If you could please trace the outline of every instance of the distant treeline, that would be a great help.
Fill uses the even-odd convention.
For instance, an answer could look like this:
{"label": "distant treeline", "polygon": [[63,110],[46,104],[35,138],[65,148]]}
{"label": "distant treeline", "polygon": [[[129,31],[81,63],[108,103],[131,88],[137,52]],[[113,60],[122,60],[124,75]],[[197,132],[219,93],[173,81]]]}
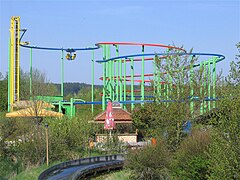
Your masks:
{"label": "distant treeline", "polygon": [[[68,83],[64,83],[64,93],[65,95],[72,94],[76,94],[82,89],[87,89],[91,88],[92,85],[90,84],[82,83],[78,83],[66,82]],[[61,84],[59,84],[55,83],[54,85],[56,86],[58,91],[60,92],[61,90]],[[94,85],[94,88],[97,89],[101,89],[102,87],[102,85]]]}

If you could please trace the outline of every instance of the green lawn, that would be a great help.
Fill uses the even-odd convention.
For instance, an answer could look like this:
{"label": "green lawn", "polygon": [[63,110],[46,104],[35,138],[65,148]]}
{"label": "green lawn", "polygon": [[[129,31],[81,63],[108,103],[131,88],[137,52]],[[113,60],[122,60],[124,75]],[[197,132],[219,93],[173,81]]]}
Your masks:
{"label": "green lawn", "polygon": [[52,166],[57,164],[61,162],[56,162],[51,164],[47,167],[46,165],[38,166],[40,167],[34,167],[26,170],[18,174],[16,177],[15,177],[11,179],[18,180],[37,180],[39,175],[45,170],[51,167]]}
{"label": "green lawn", "polygon": [[130,171],[125,169],[123,170],[114,172],[102,175],[92,179],[96,180],[130,180]]}

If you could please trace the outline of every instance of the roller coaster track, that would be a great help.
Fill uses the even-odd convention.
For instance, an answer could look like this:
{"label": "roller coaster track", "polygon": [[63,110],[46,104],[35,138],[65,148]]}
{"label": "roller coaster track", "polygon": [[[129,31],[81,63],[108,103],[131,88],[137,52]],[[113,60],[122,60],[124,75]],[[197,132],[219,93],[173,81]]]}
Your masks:
{"label": "roller coaster track", "polygon": [[69,161],[65,162],[55,165],[41,173],[38,178],[38,180],[75,180],[85,178],[105,171],[109,171],[113,170],[120,169],[123,167],[124,159],[124,155],[122,154],[115,154],[117,155],[112,155],[100,156],[85,158]]}

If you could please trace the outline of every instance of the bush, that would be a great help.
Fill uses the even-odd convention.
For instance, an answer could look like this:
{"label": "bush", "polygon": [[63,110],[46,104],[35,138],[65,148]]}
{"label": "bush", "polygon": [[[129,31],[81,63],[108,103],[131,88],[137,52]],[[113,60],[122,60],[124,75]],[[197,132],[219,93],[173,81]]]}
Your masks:
{"label": "bush", "polygon": [[49,144],[49,161],[52,162],[58,160],[70,160],[82,157],[87,153],[88,147],[88,139],[92,137],[94,129],[93,125],[88,123],[89,118],[82,118],[84,119],[76,118],[69,119],[61,118],[47,118],[40,124],[33,119],[8,119],[0,121],[0,135],[1,139],[0,157],[8,157],[11,162],[15,164],[20,162],[25,168],[42,164],[46,161],[46,130],[44,124],[47,123],[49,124],[48,130]]}
{"label": "bush", "polygon": [[173,179],[206,179],[208,174],[208,169],[209,161],[206,152],[211,141],[211,137],[209,132],[207,131],[195,130],[187,137],[181,143],[179,149],[175,152],[174,157],[174,159],[171,166],[172,176],[173,174]]}
{"label": "bush", "polygon": [[167,179],[170,177],[169,174],[169,170],[171,158],[171,154],[170,153],[166,147],[166,144],[162,139],[158,138],[157,140],[157,144],[156,146],[150,145],[143,148],[144,149],[134,150],[130,151],[128,155],[127,154],[126,167],[129,168],[132,172],[132,177],[135,179]]}

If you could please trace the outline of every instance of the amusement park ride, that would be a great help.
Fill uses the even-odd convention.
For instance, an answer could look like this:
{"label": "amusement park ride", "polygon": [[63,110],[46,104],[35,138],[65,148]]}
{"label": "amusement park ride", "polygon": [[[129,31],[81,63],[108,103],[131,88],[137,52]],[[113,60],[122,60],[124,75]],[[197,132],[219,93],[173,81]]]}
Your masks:
{"label": "amusement park ride", "polygon": [[[203,60],[197,64],[194,64],[190,69],[190,73],[199,68],[203,69],[203,75],[206,80],[203,84],[198,93],[194,92],[193,88],[191,88],[188,100],[190,104],[190,111],[194,111],[194,105],[198,100],[202,106],[199,109],[201,114],[214,107],[217,99],[216,94],[216,64],[226,58],[223,55],[206,53],[187,53],[184,49],[173,46],[158,44],[135,43],[125,42],[102,42],[96,43],[94,47],[78,48],[61,48],[43,47],[30,45],[26,42],[21,42],[22,39],[27,29],[20,29],[20,17],[12,17],[11,21],[9,50],[8,89],[8,112],[14,112],[13,105],[21,102],[20,97],[20,71],[20,47],[30,49],[30,95],[32,95],[32,50],[55,51],[59,51],[61,54],[61,96],[51,97],[32,97],[35,99],[46,101],[50,104],[58,107],[60,114],[64,108],[64,110],[67,115],[71,117],[75,115],[75,105],[92,104],[92,113],[94,110],[94,105],[99,103],[102,107],[102,111],[106,109],[106,105],[108,100],[119,102],[124,109],[126,109],[126,104],[130,104],[132,109],[138,104],[150,103],[155,101],[162,102],[177,102],[173,99],[169,98],[170,88],[173,84],[170,78],[168,82],[162,82],[161,76],[161,72],[158,72],[156,63],[155,62],[157,56],[163,58],[171,55],[195,57],[195,56],[202,57]],[[71,61],[75,59],[78,51],[91,51],[92,73],[92,94],[91,101],[87,102],[83,100],[71,98],[70,102],[63,99],[64,95],[64,54],[66,54],[66,59]],[[103,83],[102,94],[101,92],[102,100],[100,101],[94,101],[94,68],[96,62],[102,65],[102,77],[99,78]],[[139,53],[120,55],[120,50],[124,49],[127,48],[129,52],[132,49],[139,49]],[[152,61],[152,72],[146,73],[145,63],[148,61]],[[102,60],[94,60],[95,52],[102,53]],[[178,51],[174,54],[168,53],[169,49]],[[146,86],[147,82],[152,83],[152,86]],[[199,94],[205,98],[201,98],[195,94]],[[142,65],[137,69],[136,65]],[[115,56],[111,56],[114,52]],[[152,94],[148,93],[152,91]]]}

